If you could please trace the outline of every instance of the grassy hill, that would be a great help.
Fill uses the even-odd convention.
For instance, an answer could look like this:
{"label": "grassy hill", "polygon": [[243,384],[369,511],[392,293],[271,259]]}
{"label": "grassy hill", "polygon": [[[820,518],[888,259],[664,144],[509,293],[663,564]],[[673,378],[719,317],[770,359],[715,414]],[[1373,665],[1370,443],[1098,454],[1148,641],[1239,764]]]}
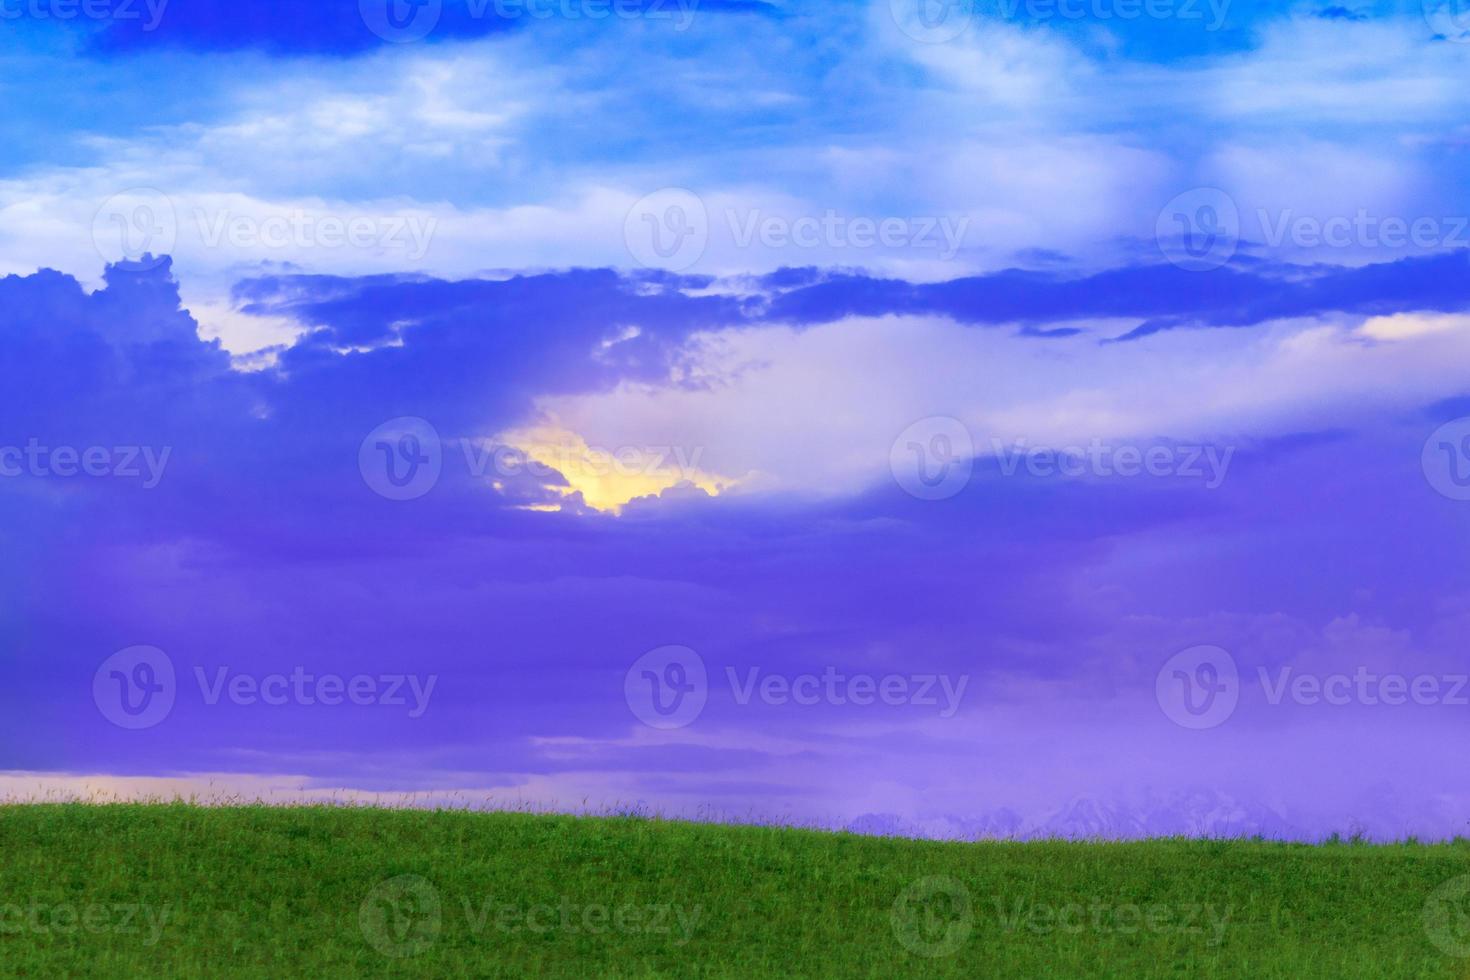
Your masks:
{"label": "grassy hill", "polygon": [[0,973],[7,975],[320,975],[647,977],[719,976],[1188,977],[1470,977],[1470,844],[1370,846],[1167,840],[1139,843],[941,843],[646,820],[338,808],[41,805],[0,807]]}

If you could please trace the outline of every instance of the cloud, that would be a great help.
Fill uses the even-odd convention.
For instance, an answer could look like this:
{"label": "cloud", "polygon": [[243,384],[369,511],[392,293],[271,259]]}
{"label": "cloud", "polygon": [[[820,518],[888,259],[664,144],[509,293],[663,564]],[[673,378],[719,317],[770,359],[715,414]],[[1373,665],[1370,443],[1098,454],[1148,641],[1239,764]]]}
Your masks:
{"label": "cloud", "polygon": [[[1467,528],[1431,433],[1469,413],[1466,243],[1307,245],[1288,220],[1433,219],[1449,233],[1470,192],[1439,176],[1463,171],[1464,57],[1413,9],[1231,6],[1223,20],[1113,16],[1107,4],[987,4],[947,42],[888,4],[774,5],[734,0],[619,8],[628,15],[594,23],[589,5],[406,4],[396,26],[375,5],[174,2],[157,21],[8,22],[0,40],[0,277],[0,502],[0,611],[11,681],[0,690],[0,767],[123,792],[217,785],[283,795],[409,789],[577,807],[584,800],[929,833],[1229,832],[1456,831],[1468,788],[1451,781],[1464,711],[1265,703],[1258,670],[1456,672],[1470,614]],[[1248,681],[1231,724],[1184,740],[1157,701],[1160,665],[1200,643],[1228,648]],[[945,716],[920,704],[784,703],[738,692],[750,674],[964,678],[964,701]],[[212,677],[433,677],[433,699],[419,716],[387,704],[249,703],[208,693]],[[630,665],[669,644],[696,649],[713,679],[701,717],[684,730],[643,726],[624,698]],[[103,658],[142,643],[166,651],[180,684],[170,716],[146,731],[112,725],[93,697]],[[1161,208],[1214,185],[1242,215],[1231,261],[1205,273],[1168,265],[1157,239]],[[634,235],[703,212],[710,233],[690,262],[651,260]],[[639,202],[674,187],[686,211],[639,211]],[[1128,453],[1165,459],[1168,472],[1124,472]]]}
{"label": "cloud", "polygon": [[[1209,272],[1195,272],[1164,264],[1138,265],[1082,275],[1014,269],[934,283],[914,283],[843,272],[815,274],[776,295],[765,314],[770,320],[800,324],[827,322],[845,316],[939,314],[974,325],[1042,324],[1084,319],[1132,318],[1142,321],[1128,336],[1134,338],[1181,326],[1245,327],[1290,317],[1314,317],[1333,313],[1374,314],[1413,310],[1454,311],[1465,308],[1470,292],[1464,284],[1468,252],[1463,249],[1352,268],[1327,266],[1301,267],[1262,262],[1248,258]],[[787,286],[788,272],[767,281],[773,286]]]}
{"label": "cloud", "polygon": [[[1364,719],[1247,712],[1181,769],[1152,693],[1157,666],[1178,649],[1209,642],[1233,649],[1244,667],[1452,669],[1470,591],[1460,535],[1417,468],[1425,434],[1453,408],[1422,382],[1426,355],[1453,368],[1457,330],[1366,344],[1347,327],[1177,332],[1139,344],[1099,346],[1084,339],[1048,363],[1056,343],[914,317],[804,328],[763,324],[760,301],[710,290],[709,280],[582,270],[457,283],[418,277],[269,277],[240,284],[241,308],[295,320],[304,330],[268,367],[242,374],[219,345],[200,340],[165,261],[112,268],[97,292],[53,271],[0,282],[0,353],[18,382],[0,395],[8,443],[170,449],[161,482],[28,474],[0,480],[9,559],[0,578],[0,620],[17,625],[1,708],[28,737],[0,743],[0,764],[10,770],[127,775],[237,774],[246,790],[308,780],[310,788],[462,790],[575,806],[588,795],[815,819],[886,812],[946,834],[980,826],[983,798],[1012,800],[1016,827],[1077,826],[1096,820],[1174,827],[1205,812],[1175,797],[1201,782],[1233,796],[1219,805],[1253,828],[1264,804],[1308,834],[1366,813],[1385,827],[1396,813],[1311,780],[1329,746],[1362,738]],[[1202,401],[1201,419],[1216,419],[1223,391],[1243,405],[1275,399],[1287,387],[1340,424],[1330,433],[1247,420],[1227,480],[1211,490],[1188,480],[1007,474],[995,459],[980,460],[968,487],[947,501],[916,500],[891,480],[852,481],[823,496],[762,489],[711,496],[683,487],[629,504],[621,518],[571,506],[548,514],[527,507],[567,499],[554,473],[493,480],[470,471],[460,445],[536,419],[540,403],[640,387],[733,403],[691,418],[712,462],[747,438],[838,461],[874,450],[883,468],[892,433],[858,409],[948,388],[941,371],[1028,401],[1084,388],[1055,372],[1113,379],[1114,415],[1165,382]],[[968,676],[963,709],[948,719],[914,706],[741,703],[728,672],[821,673]],[[431,708],[418,718],[382,707],[208,701],[198,677],[286,674],[436,677]],[[623,675],[641,653],[672,642],[697,649],[718,682],[697,725],[664,738],[641,728],[623,700]],[[181,681],[175,709],[156,729],[126,733],[105,721],[88,684],[104,657],[140,642],[166,650]],[[376,425],[403,414],[432,420],[446,449],[439,484],[415,500],[384,499],[361,468],[360,447]],[[1402,768],[1407,744],[1454,744],[1447,715],[1369,720],[1379,752],[1355,754],[1365,781],[1382,777],[1407,801],[1426,801],[1443,789],[1442,770]],[[1265,772],[1242,763],[1299,716],[1315,747]],[[632,441],[665,440],[648,422],[686,414],[677,400],[625,421]],[[593,415],[561,418],[591,445],[619,431]],[[1350,414],[1371,377],[1396,395]],[[1149,345],[1166,363],[1126,386]],[[1112,803],[1148,782],[1164,799]],[[825,281],[829,274],[789,273],[782,286]],[[1223,372],[1215,398],[1199,397],[1211,370]],[[737,400],[771,398],[764,416]]]}

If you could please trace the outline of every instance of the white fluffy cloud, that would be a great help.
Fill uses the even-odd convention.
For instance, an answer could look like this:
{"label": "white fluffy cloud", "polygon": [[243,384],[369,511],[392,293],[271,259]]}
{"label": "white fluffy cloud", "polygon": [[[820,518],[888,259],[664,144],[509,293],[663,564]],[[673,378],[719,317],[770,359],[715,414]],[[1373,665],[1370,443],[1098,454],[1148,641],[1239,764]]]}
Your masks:
{"label": "white fluffy cloud", "polygon": [[704,464],[714,472],[745,477],[744,489],[777,488],[817,494],[849,492],[886,478],[892,441],[912,423],[930,416],[953,416],[968,426],[980,455],[993,455],[996,444],[1086,448],[1091,440],[1254,440],[1346,425],[1462,393],[1470,340],[1465,318],[1429,318],[1435,329],[1410,329],[1414,316],[1366,321],[1282,321],[1251,330],[1177,330],[1122,344],[1099,345],[1098,338],[1123,332],[1120,325],[1099,323],[1077,337],[1036,340],[1002,328],[965,327],[937,318],[852,319],[799,331],[774,326],[709,336],[701,353],[701,388],[625,386],[608,393],[544,400],[543,411],[594,445],[672,445],[704,447]]}
{"label": "white fluffy cloud", "polygon": [[[232,282],[263,269],[355,274],[410,271],[458,277],[493,270],[584,265],[637,266],[625,233],[631,208],[651,191],[680,186],[697,193],[708,220],[708,240],[685,268],[729,276],[790,265],[844,265],[930,281],[1025,262],[1033,249],[1097,266],[1146,252],[1160,208],[1183,189],[1212,183],[1236,195],[1246,237],[1260,241],[1257,210],[1327,218],[1367,209],[1380,217],[1470,214],[1470,194],[1436,178],[1448,150],[1443,129],[1467,101],[1459,81],[1470,46],[1434,41],[1419,18],[1363,23],[1297,18],[1269,22],[1254,49],[1163,65],[1100,57],[1051,27],[980,19],[946,43],[921,43],[903,31],[887,0],[831,19],[706,16],[677,36],[636,23],[579,35],[571,25],[542,24],[515,37],[388,50],[346,62],[284,61],[271,73],[243,72],[213,117],[140,127],[111,135],[70,133],[77,151],[57,162],[30,165],[0,183],[0,272],[24,273],[49,264],[94,283],[124,229],[105,214],[96,244],[97,213],[117,194],[152,187],[167,196],[176,224],[155,248],[173,253],[187,299],[199,306],[206,331],[242,351],[283,335],[286,328],[251,329],[227,305]],[[886,221],[898,229],[889,242],[855,247],[852,223],[874,228]],[[1302,258],[1347,262],[1394,255],[1338,249]],[[811,229],[831,216],[843,224],[838,233]],[[833,39],[799,43],[825,23]],[[549,37],[563,48],[559,61],[544,58]]]}

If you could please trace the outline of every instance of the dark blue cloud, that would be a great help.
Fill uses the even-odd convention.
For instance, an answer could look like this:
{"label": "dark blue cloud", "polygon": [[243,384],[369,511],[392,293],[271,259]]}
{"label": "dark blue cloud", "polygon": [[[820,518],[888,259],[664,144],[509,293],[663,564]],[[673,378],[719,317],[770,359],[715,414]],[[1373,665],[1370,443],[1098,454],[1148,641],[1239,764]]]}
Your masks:
{"label": "dark blue cloud", "polygon": [[1370,15],[1364,11],[1339,5],[1332,5],[1318,10],[1315,15],[1320,19],[1353,22],[1371,20]]}
{"label": "dark blue cloud", "polygon": [[[57,272],[0,280],[0,356],[11,384],[0,390],[1,446],[36,436],[53,444],[170,446],[168,476],[152,491],[127,482],[0,478],[0,515],[8,558],[0,567],[0,614],[13,681],[0,690],[0,768],[155,773],[164,771],[287,772],[364,787],[516,786],[529,776],[617,769],[694,787],[727,772],[770,802],[759,774],[802,761],[743,746],[671,749],[613,745],[631,726],[621,675],[641,653],[666,643],[693,646],[717,669],[928,671],[971,674],[975,696],[1001,703],[1017,678],[1104,700],[1136,686],[1147,708],[1158,659],[1199,641],[1276,651],[1347,610],[1409,630],[1433,625],[1448,597],[1470,589],[1469,525],[1450,523],[1416,468],[1426,420],[1385,419],[1374,432],[1331,431],[1238,445],[1229,479],[1217,488],[1153,479],[1057,479],[1005,472],[984,444],[970,486],[946,502],[914,500],[886,478],[827,499],[694,494],[623,517],[516,510],[556,496],[537,479],[498,489],[452,465],[431,495],[408,503],[384,500],[365,486],[356,455],[366,432],[394,415],[431,417],[447,442],[526,420],[539,393],[602,390],[626,379],[664,379],[693,331],[751,326],[759,312],[744,298],[684,294],[679,280],[590,269],[467,283],[417,278],[276,277],[242,283],[237,296],[253,310],[295,316],[311,329],[268,369],[241,375],[181,306],[167,263],[109,271],[106,288],[92,294]],[[121,736],[91,705],[89,678],[104,656],[139,642],[164,647],[184,669],[437,674],[434,710],[422,718],[287,706],[269,714],[186,699],[158,729]],[[713,697],[702,725],[817,738],[830,761],[861,759],[868,746],[829,735],[843,720],[831,711],[769,717]],[[972,295],[849,277],[861,302]],[[794,291],[830,288],[833,275],[779,276]],[[1014,274],[997,277],[998,289],[1033,281]],[[548,749],[538,737],[588,739]],[[814,389],[804,410],[829,410]]]}
{"label": "dark blue cloud", "polygon": [[[112,54],[157,46],[175,46],[204,51],[224,51],[255,48],[278,54],[349,55],[363,52],[390,42],[370,28],[359,0],[316,0],[310,3],[274,0],[241,3],[228,0],[172,0],[156,26],[150,27],[145,18],[112,19],[94,42],[98,51]],[[436,0],[402,1],[405,24],[419,11],[422,17],[439,10],[429,38],[462,39],[513,30],[518,21],[497,15],[493,2],[478,17],[462,2],[440,3]],[[384,10],[401,0],[381,0]]]}
{"label": "dark blue cloud", "polygon": [[[90,0],[90,9],[107,11],[106,15],[78,16],[74,0],[27,0],[22,14],[41,23],[84,28],[93,35],[92,51],[108,55],[167,46],[203,51],[261,50],[280,55],[350,57],[393,42],[468,39],[524,29],[552,20],[588,23],[597,30],[630,16],[687,28],[690,18],[749,15],[780,19],[798,19],[807,13],[766,0],[315,0],[311,3],[268,0],[234,4],[225,0]],[[1269,22],[1291,16],[1293,11],[1266,4],[1227,3],[1222,0],[1175,0],[1154,7],[1111,0],[977,0],[967,8],[976,16],[1061,35],[1091,56],[1167,63],[1253,48]],[[1380,4],[1369,7],[1330,5],[1305,14],[1322,19],[1361,21],[1395,14],[1391,6]]]}
{"label": "dark blue cloud", "polygon": [[[1125,336],[1130,339],[1173,328],[1190,326],[1249,327],[1274,319],[1335,313],[1381,315],[1407,311],[1457,311],[1470,308],[1470,252],[1462,250],[1355,268],[1290,266],[1251,261],[1204,272],[1189,271],[1169,265],[1137,266],[1080,276],[1024,270],[1008,270],[944,282],[919,284],[856,273],[819,274],[812,270],[783,270],[764,279],[764,286],[777,291],[764,314],[772,320],[801,324],[830,322],[846,316],[943,315],[963,323],[986,325],[1017,323],[1033,327],[1084,318],[1137,319],[1139,324]],[[1044,337],[1047,331],[1028,331]]]}
{"label": "dark blue cloud", "polygon": [[[351,56],[391,43],[468,39],[530,28],[551,18],[589,22],[598,27],[633,16],[683,25],[686,15],[679,6],[681,0],[313,0],[309,3],[286,0],[256,0],[246,3],[223,0],[169,0],[156,21],[146,14],[146,0],[108,0],[116,6],[138,13],[106,18],[93,43],[99,53],[120,53],[160,46],[173,46],[202,51],[227,51],[252,48],[283,55]],[[778,15],[779,9],[761,0],[684,0],[694,5],[687,16],[730,14]]]}
{"label": "dark blue cloud", "polygon": [[1237,0],[1161,0],[1133,3],[1128,0],[973,0],[973,9],[982,16],[1035,30],[1059,33],[1086,52],[1099,57],[1122,57],[1161,63],[1246,50],[1254,46],[1264,24],[1291,13],[1269,3],[1250,3]]}

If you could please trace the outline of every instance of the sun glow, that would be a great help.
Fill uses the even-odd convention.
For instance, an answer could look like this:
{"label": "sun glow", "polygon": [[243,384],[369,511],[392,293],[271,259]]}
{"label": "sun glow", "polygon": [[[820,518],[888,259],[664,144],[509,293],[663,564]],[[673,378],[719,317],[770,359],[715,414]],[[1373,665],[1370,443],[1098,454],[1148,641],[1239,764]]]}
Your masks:
{"label": "sun glow", "polygon": [[[565,479],[567,486],[556,488],[568,499],[579,492],[588,508],[619,515],[626,504],[639,497],[657,496],[667,490],[683,487],[716,496],[735,482],[700,469],[703,447],[628,445],[612,447],[590,446],[581,435],[553,424],[502,433],[498,441],[524,454],[532,471],[551,478],[553,470]],[[530,509],[555,510],[556,505],[536,504]]]}

